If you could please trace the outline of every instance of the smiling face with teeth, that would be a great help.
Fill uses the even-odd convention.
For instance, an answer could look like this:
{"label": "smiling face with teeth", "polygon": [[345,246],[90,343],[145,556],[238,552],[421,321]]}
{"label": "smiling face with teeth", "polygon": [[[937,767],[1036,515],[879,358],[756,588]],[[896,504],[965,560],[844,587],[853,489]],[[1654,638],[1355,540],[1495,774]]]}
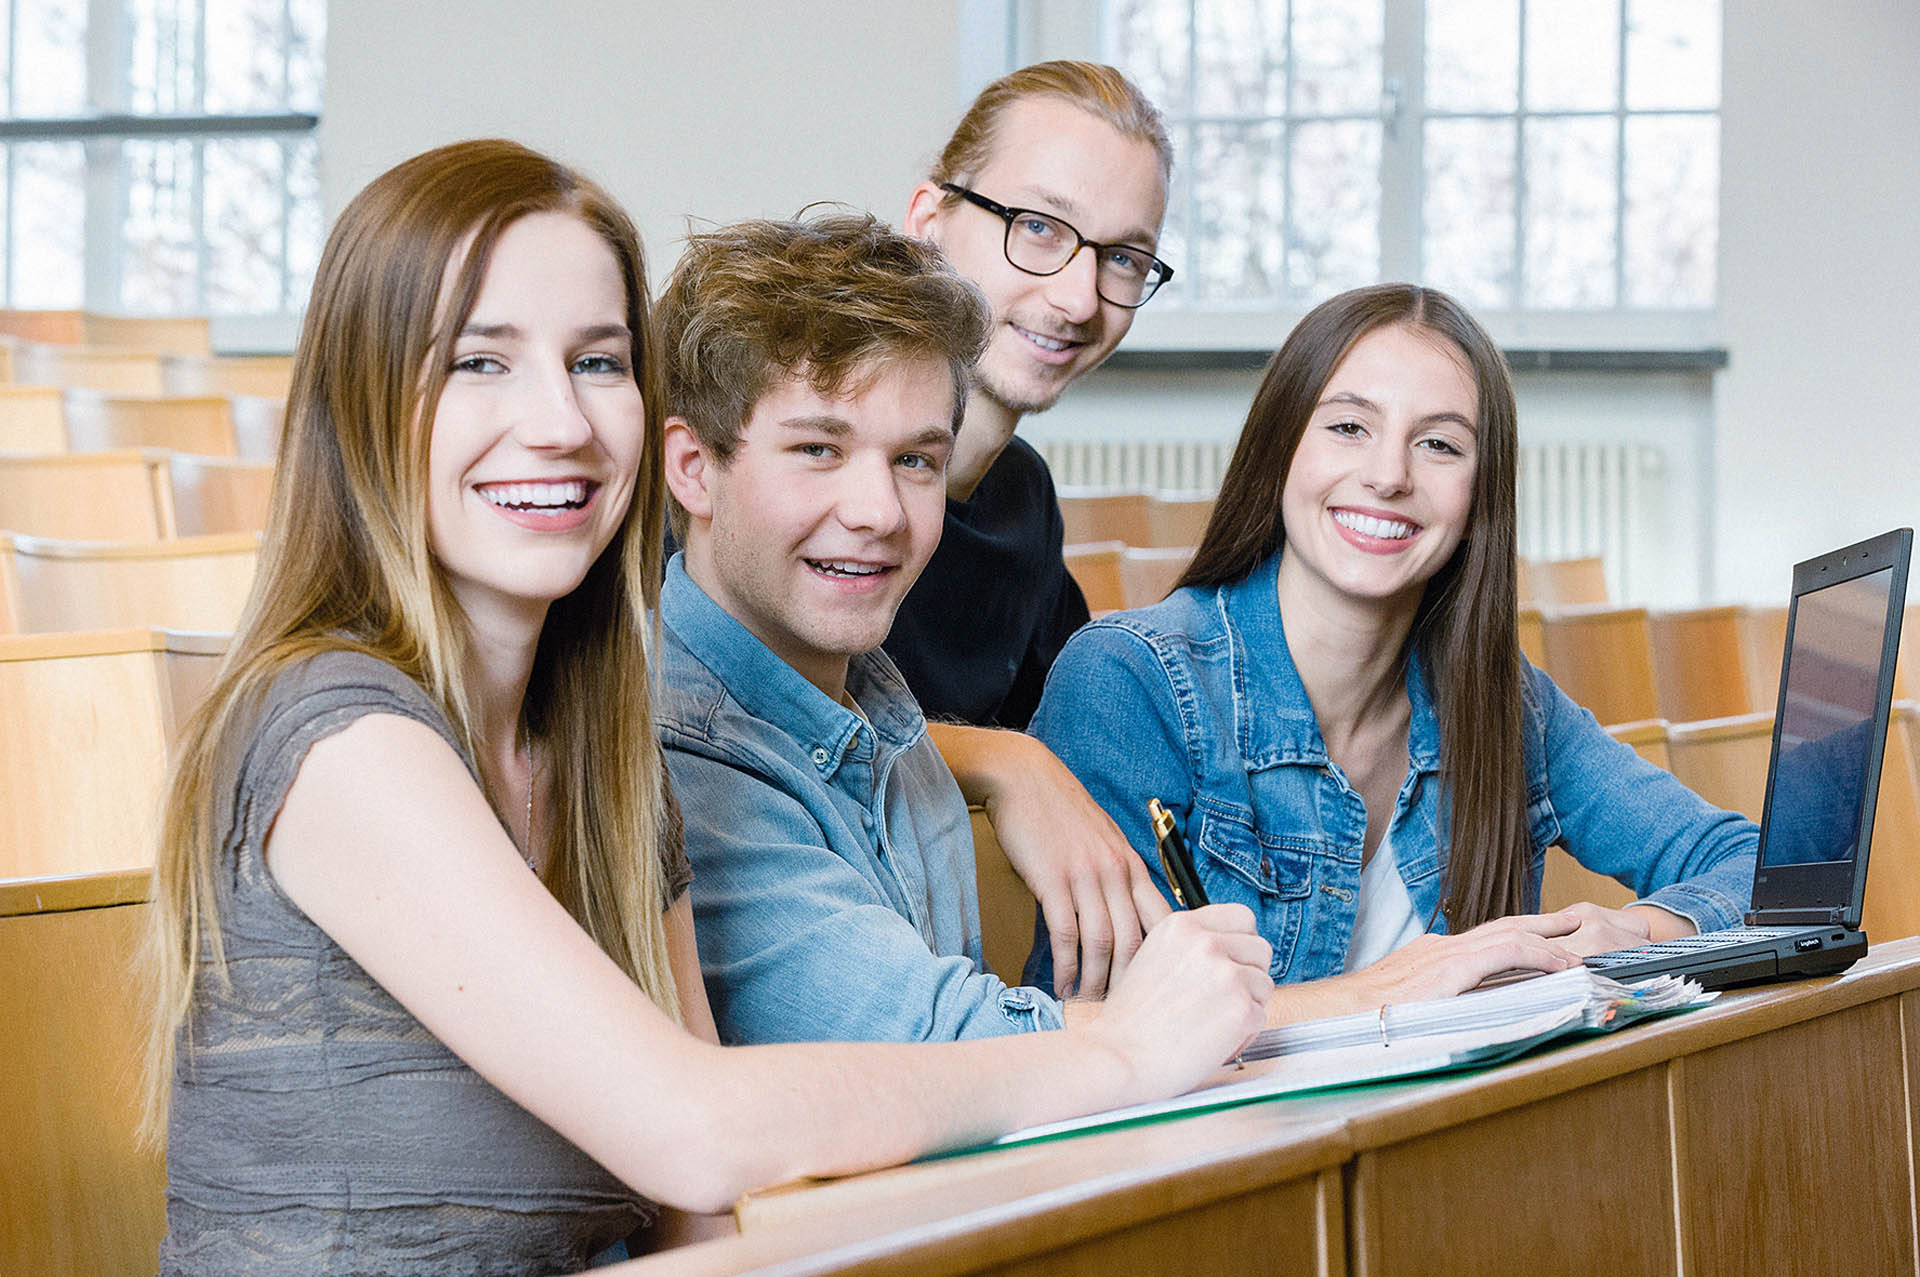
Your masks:
{"label": "smiling face with teeth", "polygon": [[751,409],[731,455],[723,464],[705,451],[684,418],[668,418],[665,443],[667,483],[688,515],[685,566],[690,576],[709,596],[804,677],[836,700],[843,692],[849,657],[879,647],[891,628],[895,612],[939,543],[945,512],[945,470],[953,445],[954,381],[944,359],[911,358],[858,370],[844,390],[825,393],[800,377],[777,378]]}
{"label": "smiling face with teeth", "polygon": [[644,441],[644,404],[633,373],[626,287],[616,256],[596,231],[570,213],[537,213],[510,224],[495,243],[477,299],[454,347],[450,369],[435,409],[429,448],[428,532],[431,548],[464,612],[479,625],[504,613],[543,618],[547,605],[575,589],[618,529],[631,499]]}
{"label": "smiling face with teeth", "polygon": [[[1101,300],[1095,290],[1093,252],[1084,248],[1057,274],[1037,277],[1015,268],[1005,256],[1006,222],[925,182],[915,190],[904,225],[908,233],[939,243],[958,271],[981,287],[993,310],[993,328],[987,351],[975,368],[976,390],[1013,417],[1049,408],[1071,382],[1103,361],[1127,332],[1135,312]],[[1153,252],[1157,245],[1167,199],[1160,155],[1148,141],[1130,137],[1085,109],[1060,98],[1037,96],[1010,103],[994,122],[990,157],[964,184],[1003,204],[1058,214],[1094,242],[1130,244]]]}
{"label": "smiling face with teeth", "polygon": [[1289,467],[1281,501],[1286,548],[1280,567],[1280,602],[1323,607],[1337,599],[1414,613],[1427,582],[1450,560],[1467,531],[1478,458],[1476,383],[1465,359],[1448,340],[1431,331],[1396,323],[1373,329],[1359,338],[1336,366],[1312,412]]}

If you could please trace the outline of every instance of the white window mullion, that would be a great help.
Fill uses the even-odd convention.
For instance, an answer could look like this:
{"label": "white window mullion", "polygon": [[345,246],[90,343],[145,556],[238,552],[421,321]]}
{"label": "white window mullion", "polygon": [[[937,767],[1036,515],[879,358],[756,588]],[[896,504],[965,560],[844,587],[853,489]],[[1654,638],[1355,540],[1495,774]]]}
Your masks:
{"label": "white window mullion", "polygon": [[1394,115],[1384,123],[1380,162],[1380,267],[1383,280],[1424,281],[1422,230],[1424,199],[1424,0],[1386,0],[1382,58],[1382,89],[1395,97]]}

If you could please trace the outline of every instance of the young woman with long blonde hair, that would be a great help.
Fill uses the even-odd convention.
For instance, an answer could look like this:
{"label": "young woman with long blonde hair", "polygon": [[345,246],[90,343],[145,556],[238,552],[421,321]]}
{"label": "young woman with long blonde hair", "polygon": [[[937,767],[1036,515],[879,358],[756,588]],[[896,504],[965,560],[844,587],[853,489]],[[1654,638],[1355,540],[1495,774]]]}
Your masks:
{"label": "young woman with long blonde hair", "polygon": [[1242,910],[1214,909],[1157,927],[1131,974],[1085,1028],[944,1047],[830,1045],[727,1049],[715,1045],[692,938],[686,866],[649,714],[647,651],[663,527],[659,374],[638,237],[615,203],[576,173],[512,142],[452,145],[409,160],[372,182],[340,216],[322,260],[296,358],[286,437],[256,588],[219,682],[188,728],[167,801],[156,875],[154,1113],[170,1155],[165,1272],[551,1271],[576,1268],[646,1215],[645,1199],[712,1211],[760,1183],[875,1167],[1028,1123],[1179,1091],[1201,1079],[1258,1026],[1267,954]]}

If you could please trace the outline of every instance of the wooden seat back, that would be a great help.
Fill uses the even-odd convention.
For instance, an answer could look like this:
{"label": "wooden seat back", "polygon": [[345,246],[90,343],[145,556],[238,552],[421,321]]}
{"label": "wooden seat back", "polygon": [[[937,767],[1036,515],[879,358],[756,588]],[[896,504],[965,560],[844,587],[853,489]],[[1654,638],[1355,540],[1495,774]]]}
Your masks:
{"label": "wooden seat back", "polygon": [[164,377],[167,393],[183,395],[209,395],[244,396],[284,399],[290,389],[292,358],[287,355],[259,355],[213,356],[174,355],[164,361]]}
{"label": "wooden seat back", "polygon": [[1774,709],[1771,700],[1759,705],[1752,701],[1751,684],[1745,672],[1745,650],[1740,609],[1731,605],[1649,613],[1648,636],[1660,715],[1674,722],[1689,722]]}
{"label": "wooden seat back", "polygon": [[161,356],[151,351],[105,347],[23,344],[16,348],[16,370],[20,381],[71,389],[91,389],[120,394],[160,396],[164,391]]}
{"label": "wooden seat back", "polygon": [[136,963],[148,911],[149,874],[143,870],[54,879],[0,882],[0,1076],[5,1079],[6,1098],[0,1113],[0,1273],[152,1273],[165,1229],[165,1164],[161,1151],[138,1144],[138,1082],[147,1007]]}
{"label": "wooden seat back", "polygon": [[152,462],[141,452],[118,452],[0,457],[0,531],[44,537],[125,541],[155,541],[169,532],[156,497]]}
{"label": "wooden seat back", "polygon": [[209,457],[176,453],[168,455],[161,464],[164,480],[161,489],[162,500],[170,504],[173,530],[178,537],[247,532],[258,533],[265,530],[275,468],[270,462],[247,461],[229,457]]}
{"label": "wooden seat back", "polygon": [[170,751],[181,724],[207,692],[226,646],[226,636],[176,634],[145,629],[0,638],[0,783],[5,795],[0,811],[0,879],[151,867],[154,816]]}
{"label": "wooden seat back", "polygon": [[0,385],[0,452],[43,454],[61,452],[67,449],[64,408],[61,391],[57,387]]}
{"label": "wooden seat back", "polygon": [[234,456],[237,450],[232,409],[227,398],[215,396],[180,397],[112,395],[90,390],[69,390],[64,398],[68,447],[77,452],[130,448],[155,448],[211,456]]}
{"label": "wooden seat back", "polygon": [[1024,967],[1034,942],[1037,901],[1008,861],[985,809],[971,808],[983,949],[987,968],[1009,985],[1021,985]]}
{"label": "wooden seat back", "polygon": [[137,627],[224,633],[234,630],[245,606],[258,553],[259,536],[241,533],[191,537],[149,543],[66,541],[28,537],[13,537],[12,560],[15,611],[18,628],[27,634]]}
{"label": "wooden seat back", "polygon": [[1175,547],[1128,547],[1123,551],[1120,565],[1125,606],[1131,608],[1147,606],[1165,599],[1193,557],[1193,546]]}
{"label": "wooden seat back", "polygon": [[1148,544],[1157,547],[1196,547],[1202,541],[1215,504],[1215,494],[1207,491],[1192,492],[1168,490],[1151,493],[1148,506]]}
{"label": "wooden seat back", "polygon": [[1085,597],[1089,610],[1096,615],[1127,607],[1126,588],[1121,567],[1126,546],[1117,540],[1083,544],[1067,544],[1063,550],[1063,557],[1067,568]]}
{"label": "wooden seat back", "polygon": [[1533,666],[1544,669],[1546,664],[1542,613],[1537,607],[1521,607],[1517,615],[1518,640],[1522,652]]}
{"label": "wooden seat back", "polygon": [[1689,788],[1713,805],[1742,813],[1757,822],[1762,815],[1774,717],[1770,712],[1747,714],[1694,723],[1670,724],[1667,743],[1673,773]]}
{"label": "wooden seat back", "polygon": [[1125,545],[1142,546],[1153,544],[1149,523],[1150,498],[1146,491],[1069,487],[1058,490],[1065,531],[1064,541],[1069,545],[1116,541]]}
{"label": "wooden seat back", "polygon": [[1907,701],[1895,704],[1889,723],[1871,841],[1869,869],[1863,909],[1863,926],[1871,941],[1885,941],[1920,934],[1920,705]]}
{"label": "wooden seat back", "polygon": [[1740,634],[1744,675],[1747,681],[1750,712],[1774,712],[1778,706],[1779,679],[1784,657],[1788,610],[1785,606],[1769,607],[1747,606],[1739,610],[1738,628]]}
{"label": "wooden seat back", "polygon": [[254,396],[231,396],[230,401],[235,437],[235,455],[246,460],[273,462],[277,457],[283,430],[286,407],[285,399]]}
{"label": "wooden seat back", "polygon": [[1641,608],[1575,607],[1542,611],[1543,668],[1572,699],[1589,709],[1604,726],[1660,717],[1649,644],[1646,610]]}
{"label": "wooden seat back", "polygon": [[84,311],[82,318],[83,341],[88,345],[147,350],[163,355],[207,356],[211,350],[211,327],[208,318],[201,316],[126,316]]}
{"label": "wooden seat back", "polygon": [[83,344],[86,340],[83,324],[83,314],[80,310],[0,308],[0,334],[25,341],[39,343]]}
{"label": "wooden seat back", "polygon": [[1532,601],[1544,606],[1579,606],[1608,604],[1611,600],[1605,578],[1603,561],[1599,556],[1556,560],[1528,559],[1526,572]]}

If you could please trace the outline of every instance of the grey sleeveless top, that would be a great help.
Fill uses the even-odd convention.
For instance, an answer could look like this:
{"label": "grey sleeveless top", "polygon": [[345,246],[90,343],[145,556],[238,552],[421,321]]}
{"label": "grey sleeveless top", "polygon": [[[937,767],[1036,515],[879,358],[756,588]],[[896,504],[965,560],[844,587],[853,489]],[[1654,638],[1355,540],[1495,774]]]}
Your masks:
{"label": "grey sleeveless top", "polygon": [[[489,1084],[437,1040],[283,894],[263,863],[263,842],[309,747],[368,713],[400,714],[434,727],[475,771],[435,703],[400,671],[365,655],[335,651],[289,668],[269,689],[251,732],[226,751],[218,793],[232,793],[232,809],[220,814],[227,983],[218,978],[204,949],[192,1016],[179,1039],[168,1135],[168,1234],[158,1254],[162,1273],[547,1273],[580,1270],[590,1257],[646,1220],[649,1205],[592,1160]],[[674,819],[665,850],[671,899],[691,878]]]}

